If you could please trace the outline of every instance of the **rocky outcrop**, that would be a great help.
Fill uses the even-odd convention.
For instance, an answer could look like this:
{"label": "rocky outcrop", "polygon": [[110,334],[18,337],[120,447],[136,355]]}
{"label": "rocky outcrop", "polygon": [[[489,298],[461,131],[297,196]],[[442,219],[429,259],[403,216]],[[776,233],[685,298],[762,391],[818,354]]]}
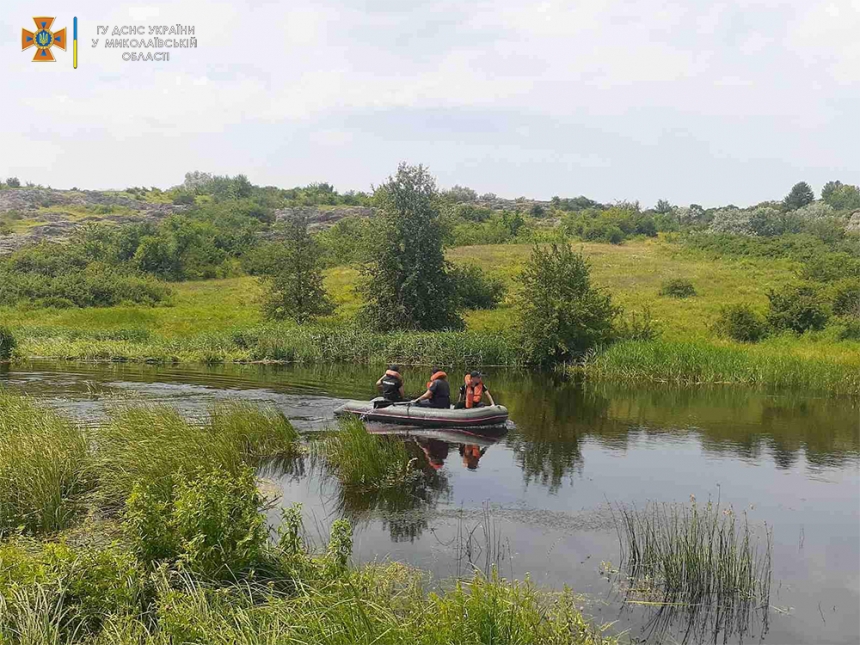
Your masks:
{"label": "rocky outcrop", "polygon": [[[0,254],[11,252],[25,245],[45,240],[65,241],[77,227],[88,222],[107,221],[118,223],[134,223],[159,220],[169,215],[186,209],[188,207],[169,204],[153,203],[132,199],[122,195],[97,191],[65,191],[40,188],[0,189],[0,215],[7,213],[17,213],[19,219],[31,220],[39,223],[28,228],[26,232],[0,236]],[[87,217],[80,218],[81,209],[89,209],[93,214]],[[120,210],[120,213],[110,213],[112,209]],[[68,207],[70,212],[64,212],[64,207]]]}
{"label": "rocky outcrop", "polygon": [[348,217],[370,217],[375,214],[376,209],[372,207],[354,207],[350,206],[326,208],[320,207],[297,207],[280,209],[275,211],[276,223],[297,215],[307,216],[310,230],[316,230],[329,228],[341,220]]}
{"label": "rocky outcrop", "polygon": [[850,217],[846,226],[846,230],[850,232],[855,232],[860,233],[860,210],[853,212]]}

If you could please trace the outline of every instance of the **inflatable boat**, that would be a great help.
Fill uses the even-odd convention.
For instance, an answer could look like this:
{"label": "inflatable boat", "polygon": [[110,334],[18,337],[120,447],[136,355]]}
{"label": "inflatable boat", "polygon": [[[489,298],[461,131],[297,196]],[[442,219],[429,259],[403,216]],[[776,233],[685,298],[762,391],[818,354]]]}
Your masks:
{"label": "inflatable boat", "polygon": [[451,444],[471,444],[486,448],[496,444],[507,434],[508,430],[504,425],[498,426],[487,426],[475,429],[433,429],[427,428],[417,429],[404,427],[398,428],[386,427],[376,424],[367,428],[368,432],[372,434],[410,438],[422,440],[433,439]]}
{"label": "inflatable boat", "polygon": [[392,404],[378,399],[370,401],[351,400],[336,409],[334,414],[339,417],[353,415],[365,421],[405,425],[417,427],[448,428],[459,428],[504,425],[508,418],[507,408],[499,405],[465,409],[450,409],[425,407],[406,402]]}

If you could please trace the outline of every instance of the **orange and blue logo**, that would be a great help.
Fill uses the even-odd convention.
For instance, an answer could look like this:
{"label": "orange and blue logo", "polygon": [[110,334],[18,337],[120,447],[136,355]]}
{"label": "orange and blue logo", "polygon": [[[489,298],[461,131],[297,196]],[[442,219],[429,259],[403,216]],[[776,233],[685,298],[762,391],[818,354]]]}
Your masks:
{"label": "orange and blue logo", "polygon": [[22,52],[35,46],[36,51],[32,62],[56,62],[51,49],[56,46],[65,51],[67,39],[65,28],[55,32],[51,29],[56,18],[46,17],[35,17],[36,31],[32,32],[22,28]]}

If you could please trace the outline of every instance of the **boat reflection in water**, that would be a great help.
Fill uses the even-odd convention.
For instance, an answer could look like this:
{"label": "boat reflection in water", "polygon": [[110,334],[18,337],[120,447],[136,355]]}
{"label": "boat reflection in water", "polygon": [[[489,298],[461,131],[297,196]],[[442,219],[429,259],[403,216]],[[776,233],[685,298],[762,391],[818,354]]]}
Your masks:
{"label": "boat reflection in water", "polygon": [[414,461],[414,475],[401,485],[370,490],[352,490],[347,487],[338,487],[338,510],[354,523],[359,524],[379,519],[394,542],[413,541],[420,537],[431,521],[439,504],[450,501],[452,489],[449,479],[450,470],[460,464],[470,471],[478,468],[482,458],[491,447],[502,439],[509,430],[504,426],[488,428],[462,430],[446,429],[420,429],[380,424],[366,423],[367,431],[375,435],[384,435],[404,443]]}
{"label": "boat reflection in water", "polygon": [[502,426],[468,429],[411,429],[400,426],[391,426],[380,424],[367,424],[367,431],[373,434],[402,437],[407,443],[412,442],[422,451],[428,467],[436,471],[442,468],[452,451],[456,450],[462,461],[463,466],[470,470],[476,470],[481,459],[489,448],[500,441],[508,433],[508,427]]}

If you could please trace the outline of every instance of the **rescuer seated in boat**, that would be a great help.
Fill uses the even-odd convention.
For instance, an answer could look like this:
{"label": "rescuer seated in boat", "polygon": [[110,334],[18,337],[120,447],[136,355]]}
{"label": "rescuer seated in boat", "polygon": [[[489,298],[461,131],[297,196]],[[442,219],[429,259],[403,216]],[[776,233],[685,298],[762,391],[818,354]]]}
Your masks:
{"label": "rescuer seated in boat", "polygon": [[433,368],[431,379],[427,384],[427,391],[411,403],[422,406],[435,408],[450,409],[450,387],[447,378],[447,374],[443,371],[437,368]]}
{"label": "rescuer seated in boat", "polygon": [[460,387],[458,401],[455,407],[456,409],[486,407],[482,399],[485,394],[491,406],[496,405],[489,390],[483,382],[482,375],[479,371],[473,371],[464,377],[464,385]]}
{"label": "rescuer seated in boat", "polygon": [[404,400],[404,386],[402,377],[399,371],[399,366],[395,364],[391,364],[383,376],[376,382],[376,386],[381,392],[384,399],[393,402],[398,402]]}

